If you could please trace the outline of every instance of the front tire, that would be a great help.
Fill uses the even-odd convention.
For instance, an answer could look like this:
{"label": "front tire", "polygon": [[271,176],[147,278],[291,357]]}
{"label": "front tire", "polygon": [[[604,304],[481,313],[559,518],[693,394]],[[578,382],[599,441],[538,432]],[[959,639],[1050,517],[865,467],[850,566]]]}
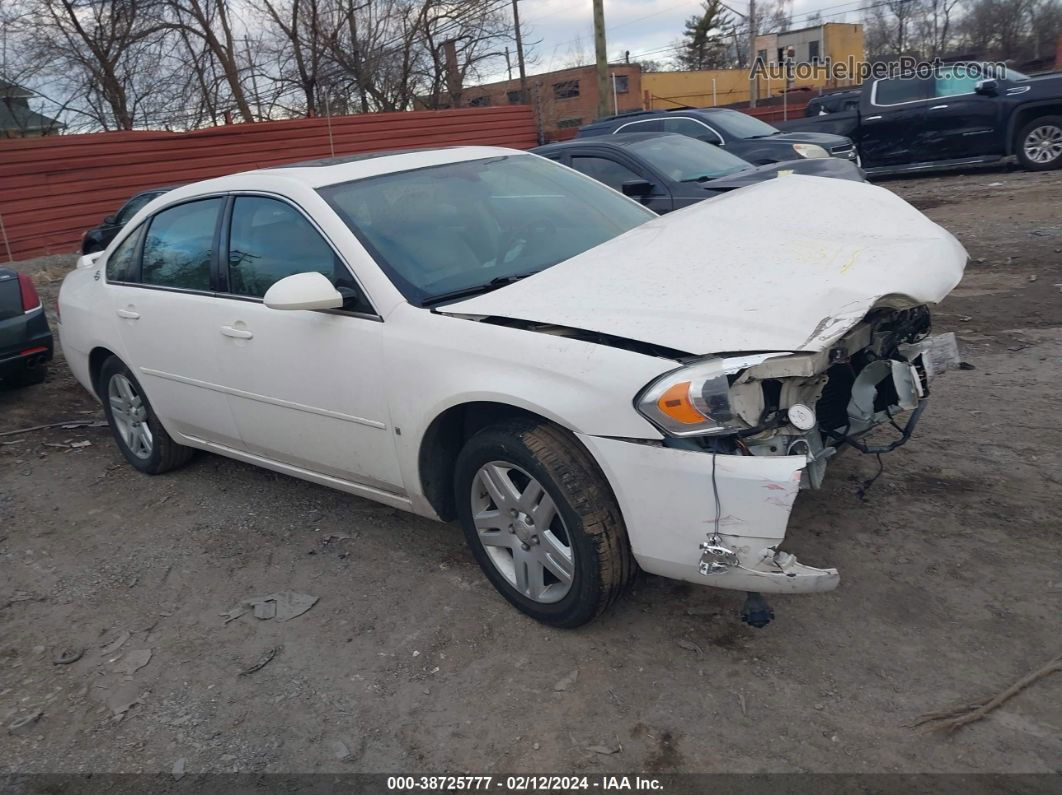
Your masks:
{"label": "front tire", "polygon": [[484,428],[468,440],[458,457],[455,474],[456,504],[469,546],[488,579],[509,602],[527,615],[552,626],[568,628],[582,625],[599,615],[617,599],[634,575],[635,567],[624,524],[611,488],[594,461],[570,434],[545,422],[517,421]]}
{"label": "front tire", "polygon": [[1062,116],[1045,116],[1033,120],[1024,126],[1018,135],[1015,148],[1017,159],[1023,168],[1034,171],[1045,171],[1062,167]]}
{"label": "front tire", "polygon": [[143,389],[131,371],[116,357],[112,356],[103,363],[98,380],[98,393],[103,403],[106,416],[120,451],[133,467],[147,474],[160,474],[182,466],[194,455],[194,449],[175,443],[162,426],[152,408]]}

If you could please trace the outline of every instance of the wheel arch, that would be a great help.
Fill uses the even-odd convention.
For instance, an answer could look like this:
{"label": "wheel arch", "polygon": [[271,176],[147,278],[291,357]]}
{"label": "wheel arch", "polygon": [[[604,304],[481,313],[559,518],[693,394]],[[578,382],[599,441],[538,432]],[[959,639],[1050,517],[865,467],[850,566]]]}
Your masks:
{"label": "wheel arch", "polygon": [[420,440],[417,459],[417,472],[421,493],[442,520],[451,521],[457,514],[453,491],[453,472],[456,459],[465,442],[478,431],[485,427],[506,421],[524,419],[538,423],[547,423],[571,433],[571,429],[563,423],[528,408],[496,400],[479,399],[461,402],[442,410],[428,425]]}
{"label": "wheel arch", "polygon": [[100,346],[96,346],[90,351],[89,358],[89,374],[92,386],[97,396],[102,400],[103,396],[100,394],[99,383],[99,376],[104,363],[112,356],[121,359],[118,355],[106,347]]}
{"label": "wheel arch", "polygon": [[1017,107],[1009,120],[1006,141],[1006,153],[1012,156],[1017,150],[1017,135],[1024,126],[1038,117],[1056,115],[1062,116],[1062,100],[1045,100],[1040,102],[1031,103]]}

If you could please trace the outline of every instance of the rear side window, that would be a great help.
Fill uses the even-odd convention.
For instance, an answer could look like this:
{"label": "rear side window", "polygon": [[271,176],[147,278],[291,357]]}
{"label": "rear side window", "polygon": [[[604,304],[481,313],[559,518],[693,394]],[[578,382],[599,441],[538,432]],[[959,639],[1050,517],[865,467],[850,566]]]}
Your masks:
{"label": "rear side window", "polygon": [[627,132],[664,132],[664,119],[653,119],[650,120],[634,122],[623,125],[615,131],[616,133]]}
{"label": "rear side window", "polygon": [[329,245],[306,218],[289,204],[271,198],[252,196],[241,196],[236,198],[233,208],[227,266],[229,293],[261,298],[276,281],[294,274],[315,271],[323,274],[339,287],[346,270]]}
{"label": "rear side window", "polygon": [[664,121],[664,127],[665,131],[684,135],[717,144],[722,142],[720,137],[706,126],[693,119],[678,117],[680,118],[669,118]]}
{"label": "rear side window", "polygon": [[142,283],[191,290],[210,291],[210,267],[213,254],[212,248],[218,216],[225,199],[218,197],[183,204],[161,211],[153,217],[147,230],[142,259]]}
{"label": "rear side window", "polygon": [[148,193],[139,195],[131,199],[121,208],[116,217],[116,223],[122,225],[127,224],[138,211],[155,198],[162,194],[158,193]]}
{"label": "rear side window", "polygon": [[143,227],[141,226],[125,238],[108,258],[106,265],[106,276],[108,282],[134,282],[139,281],[139,270],[136,256],[138,247],[138,243]]}

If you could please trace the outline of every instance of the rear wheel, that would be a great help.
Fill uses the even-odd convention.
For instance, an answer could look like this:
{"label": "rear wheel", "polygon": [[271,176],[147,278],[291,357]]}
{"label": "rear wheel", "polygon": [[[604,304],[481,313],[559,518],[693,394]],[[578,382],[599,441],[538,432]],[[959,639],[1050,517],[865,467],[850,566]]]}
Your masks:
{"label": "rear wheel", "polygon": [[1055,169],[1062,166],[1062,116],[1045,116],[1034,120],[1023,127],[1018,136],[1016,144],[1016,154],[1019,162],[1025,169],[1038,171]]}
{"label": "rear wheel", "polygon": [[140,471],[149,474],[160,474],[183,465],[193,456],[194,449],[175,443],[159,422],[142,388],[130,370],[117,357],[110,357],[102,366],[98,383],[98,387],[107,418],[119,449],[130,464]]}
{"label": "rear wheel", "polygon": [[458,457],[455,475],[456,499],[467,542],[488,579],[507,600],[529,616],[555,627],[575,627],[590,621],[615,601],[633,576],[634,564],[620,511],[607,481],[586,451],[569,434],[547,423],[510,422],[481,430],[468,441]]}

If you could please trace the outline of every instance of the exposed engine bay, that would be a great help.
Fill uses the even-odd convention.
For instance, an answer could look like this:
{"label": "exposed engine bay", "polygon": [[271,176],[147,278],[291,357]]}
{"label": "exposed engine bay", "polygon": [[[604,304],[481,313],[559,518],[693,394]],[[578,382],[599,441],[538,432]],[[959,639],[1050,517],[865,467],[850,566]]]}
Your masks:
{"label": "exposed engine bay", "polygon": [[[958,354],[953,334],[930,338],[931,317],[925,305],[902,310],[876,309],[828,349],[812,353],[772,355],[729,376],[728,411],[748,428],[726,436],[700,438],[697,443],[716,452],[763,456],[804,455],[809,459],[801,482],[804,488],[821,486],[828,458],[847,445],[866,453],[885,453],[906,442],[918,421],[933,376],[958,364]],[[899,436],[885,445],[867,445],[862,439],[870,430],[890,423]],[[897,417],[911,411],[902,426]]]}

